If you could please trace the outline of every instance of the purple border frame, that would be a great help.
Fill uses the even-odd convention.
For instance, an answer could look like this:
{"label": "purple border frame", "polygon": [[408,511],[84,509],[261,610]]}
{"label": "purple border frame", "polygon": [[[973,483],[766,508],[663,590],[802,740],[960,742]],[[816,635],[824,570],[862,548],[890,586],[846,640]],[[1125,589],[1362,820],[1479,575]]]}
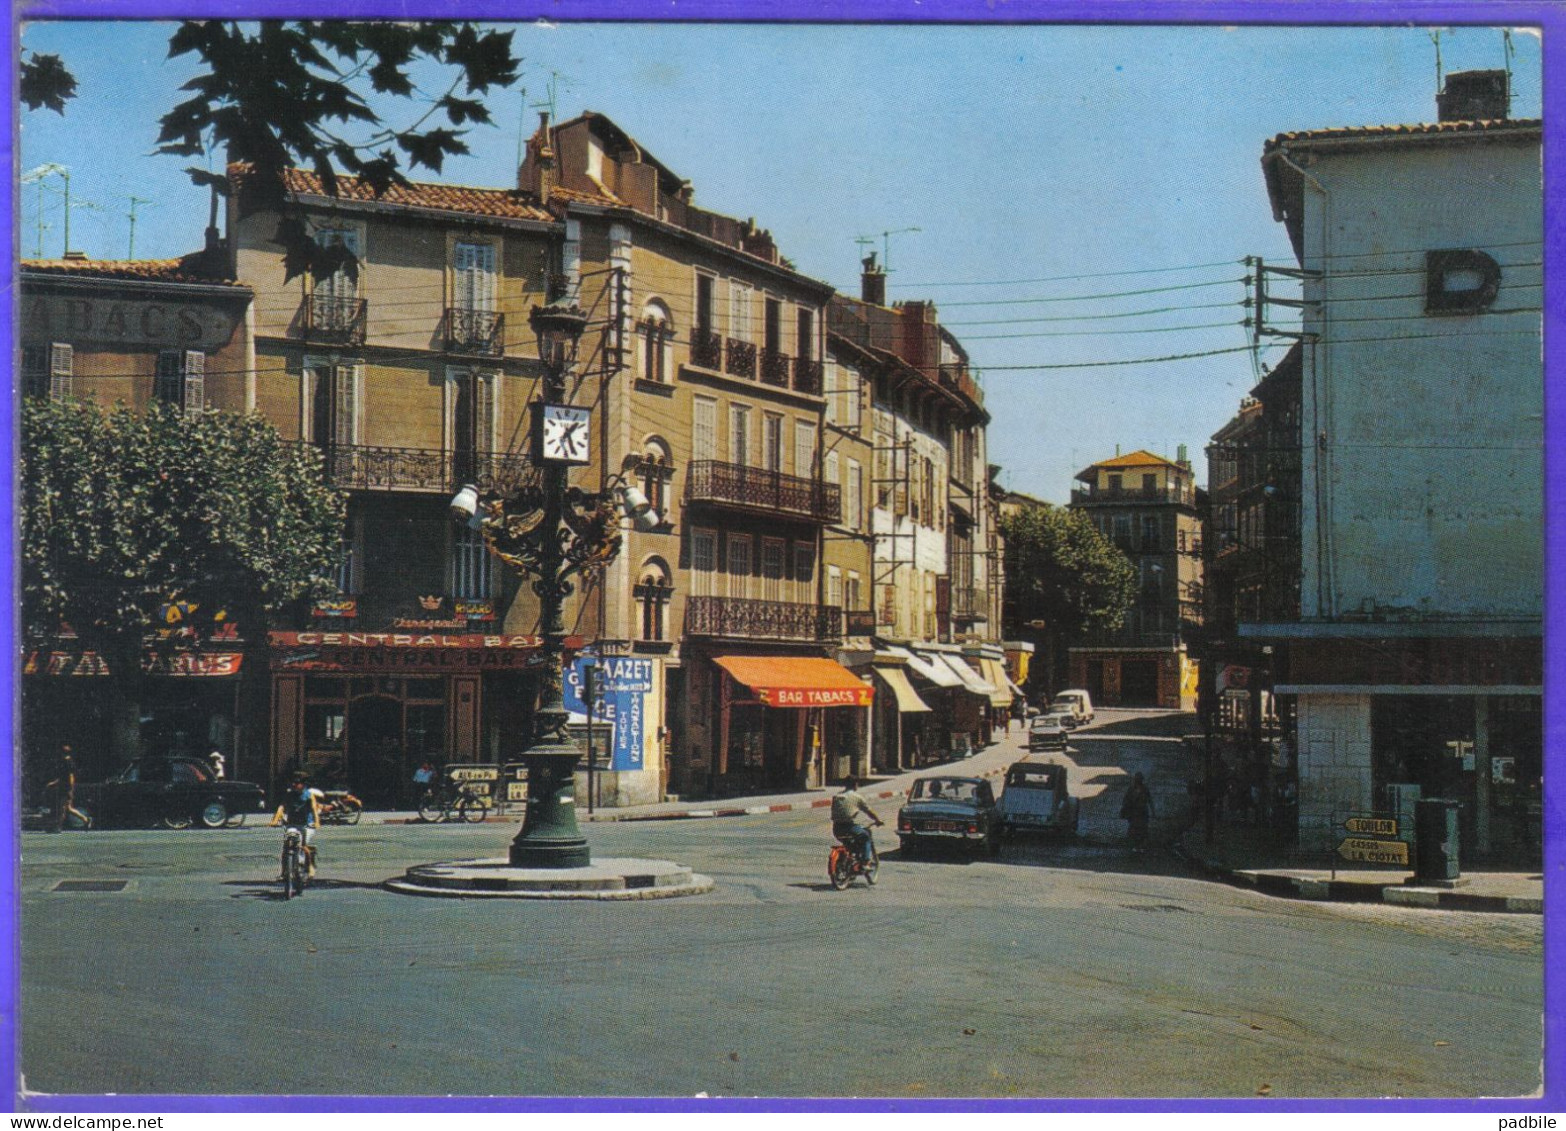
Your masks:
{"label": "purple border frame", "polygon": [[[1566,105],[1566,6],[1547,0],[1009,0],[1004,6],[985,0],[684,0],[563,0],[555,3],[458,0],[40,0],[14,9],[10,43],[12,113],[0,138],[8,169],[16,169],[15,72],[21,19],[273,18],[451,18],[459,6],[463,18],[487,21],[930,23],[1003,25],[1023,23],[1309,25],[1369,26],[1407,24],[1540,27],[1543,107]],[[27,1102],[32,1112],[325,1112],[550,1111],[573,1112],[1083,1112],[1423,1112],[1536,1114],[1560,1110],[1566,1066],[1563,984],[1553,971],[1566,971],[1555,877],[1566,863],[1562,810],[1566,781],[1545,774],[1544,1094],[1528,1100],[1149,1100],[663,1099],[173,1096],[34,1096]],[[1566,245],[1566,189],[1560,156],[1566,140],[1566,115],[1545,113],[1544,240],[1546,623],[1552,630],[1566,615],[1566,594],[1552,568],[1566,544],[1562,470],[1555,448],[1566,439],[1566,411],[1552,393],[1564,370],[1554,345],[1566,329],[1566,308],[1560,301]],[[20,821],[12,798],[8,853],[0,854],[0,940],[4,945],[0,984],[0,1067],[14,1090],[18,1075]],[[1566,650],[1553,630],[1545,635],[1545,763],[1559,769],[1566,727],[1556,693]],[[5,233],[9,265],[18,262],[14,174],[0,182],[0,199],[13,223]],[[14,288],[4,289],[0,344],[12,356]],[[0,414],[0,437],[16,468],[15,413]],[[8,735],[17,734],[16,686],[0,705]],[[7,532],[16,531],[15,486],[0,501]],[[7,626],[9,655],[16,657],[19,612],[14,605]],[[14,553],[0,561],[0,572],[14,593]],[[7,785],[15,773],[14,758],[3,770]],[[16,680],[14,662],[5,681]]]}

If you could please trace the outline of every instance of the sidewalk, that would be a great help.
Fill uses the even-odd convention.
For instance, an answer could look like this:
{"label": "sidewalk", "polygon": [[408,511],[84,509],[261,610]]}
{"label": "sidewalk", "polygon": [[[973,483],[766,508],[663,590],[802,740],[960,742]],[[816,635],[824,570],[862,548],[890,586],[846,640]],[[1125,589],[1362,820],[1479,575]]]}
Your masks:
{"label": "sidewalk", "polygon": [[1217,879],[1282,897],[1341,902],[1375,902],[1447,910],[1543,914],[1543,883],[1541,871],[1508,871],[1487,865],[1463,866],[1455,888],[1412,885],[1411,870],[1362,868],[1344,861],[1333,861],[1324,853],[1302,853],[1279,846],[1268,831],[1248,824],[1227,821],[1216,824],[1212,843],[1207,843],[1200,825],[1170,843],[1169,849],[1191,866]]}

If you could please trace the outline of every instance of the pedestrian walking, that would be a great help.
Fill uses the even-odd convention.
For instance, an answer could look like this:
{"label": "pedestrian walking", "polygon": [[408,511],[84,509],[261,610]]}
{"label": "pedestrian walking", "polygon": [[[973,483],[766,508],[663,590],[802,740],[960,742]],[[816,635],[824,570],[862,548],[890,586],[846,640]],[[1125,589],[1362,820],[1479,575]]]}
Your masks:
{"label": "pedestrian walking", "polygon": [[208,754],[208,762],[215,780],[223,780],[225,776],[225,758],[219,750],[215,748]]}
{"label": "pedestrian walking", "polygon": [[46,788],[55,790],[56,808],[55,831],[63,831],[68,819],[73,813],[84,829],[90,829],[92,821],[88,815],[75,807],[74,794],[76,783],[76,772],[72,749],[69,745],[63,745],[62,749],[59,772],[54,780],[48,783]]}
{"label": "pedestrian walking", "polygon": [[1153,815],[1153,800],[1142,773],[1137,772],[1123,799],[1119,816],[1128,822],[1128,838],[1133,852],[1139,853],[1145,851],[1150,819]]}

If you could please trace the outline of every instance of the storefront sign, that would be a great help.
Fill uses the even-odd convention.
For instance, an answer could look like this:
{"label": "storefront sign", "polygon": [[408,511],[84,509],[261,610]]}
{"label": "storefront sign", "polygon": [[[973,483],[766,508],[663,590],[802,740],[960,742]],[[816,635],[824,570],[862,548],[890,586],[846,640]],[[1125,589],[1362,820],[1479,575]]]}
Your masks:
{"label": "storefront sign", "polygon": [[772,707],[820,707],[869,706],[872,702],[871,688],[866,687],[857,691],[852,689],[778,688],[757,688],[757,695],[763,703]]}
{"label": "storefront sign", "polygon": [[641,770],[644,765],[643,731],[646,694],[652,691],[653,662],[647,659],[614,657],[600,658],[579,656],[567,667],[563,690],[563,701],[567,710],[586,716],[587,708],[583,692],[585,684],[584,669],[594,668],[595,698],[592,714],[595,722],[602,721],[612,724],[611,769],[628,771]]}
{"label": "storefront sign", "polygon": [[[501,635],[425,633],[305,632],[280,631],[269,633],[273,667],[297,671],[420,673],[436,674],[486,670],[521,669],[543,663],[542,637],[527,635]],[[567,649],[581,647],[581,638],[566,638]]]}
{"label": "storefront sign", "polygon": [[357,599],[352,597],[340,597],[315,601],[312,610],[312,616],[317,618],[330,617],[345,617],[349,618],[357,616]]}
{"label": "storefront sign", "polygon": [[[241,653],[219,652],[178,652],[169,655],[149,654],[143,657],[142,670],[149,675],[196,677],[224,677],[238,675],[243,657]],[[28,655],[24,663],[23,675],[86,676],[107,676],[111,674],[107,662],[93,651],[77,653],[54,652],[46,653],[35,652]]]}
{"label": "storefront sign", "polygon": [[[170,347],[215,351],[231,340],[238,322],[234,312],[205,304],[113,300],[38,293],[27,300],[23,323],[41,339],[73,341],[79,348],[89,345],[118,345]],[[236,300],[246,293],[236,290]]]}
{"label": "storefront sign", "polygon": [[454,613],[455,617],[468,620],[493,621],[496,616],[493,601],[486,599],[482,600],[472,599],[459,599],[454,602]]}

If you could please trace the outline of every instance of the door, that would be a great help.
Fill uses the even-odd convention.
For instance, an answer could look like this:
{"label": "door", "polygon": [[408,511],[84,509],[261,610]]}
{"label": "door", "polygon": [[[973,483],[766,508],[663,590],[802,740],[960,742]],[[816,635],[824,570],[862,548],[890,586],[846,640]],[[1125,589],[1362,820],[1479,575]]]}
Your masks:
{"label": "door", "polygon": [[382,808],[394,805],[402,760],[402,703],[398,698],[376,695],[359,698],[349,704],[346,728],[347,769],[350,783],[368,807]]}
{"label": "door", "polygon": [[1121,705],[1133,707],[1158,707],[1158,662],[1154,660],[1124,660],[1121,666]]}

